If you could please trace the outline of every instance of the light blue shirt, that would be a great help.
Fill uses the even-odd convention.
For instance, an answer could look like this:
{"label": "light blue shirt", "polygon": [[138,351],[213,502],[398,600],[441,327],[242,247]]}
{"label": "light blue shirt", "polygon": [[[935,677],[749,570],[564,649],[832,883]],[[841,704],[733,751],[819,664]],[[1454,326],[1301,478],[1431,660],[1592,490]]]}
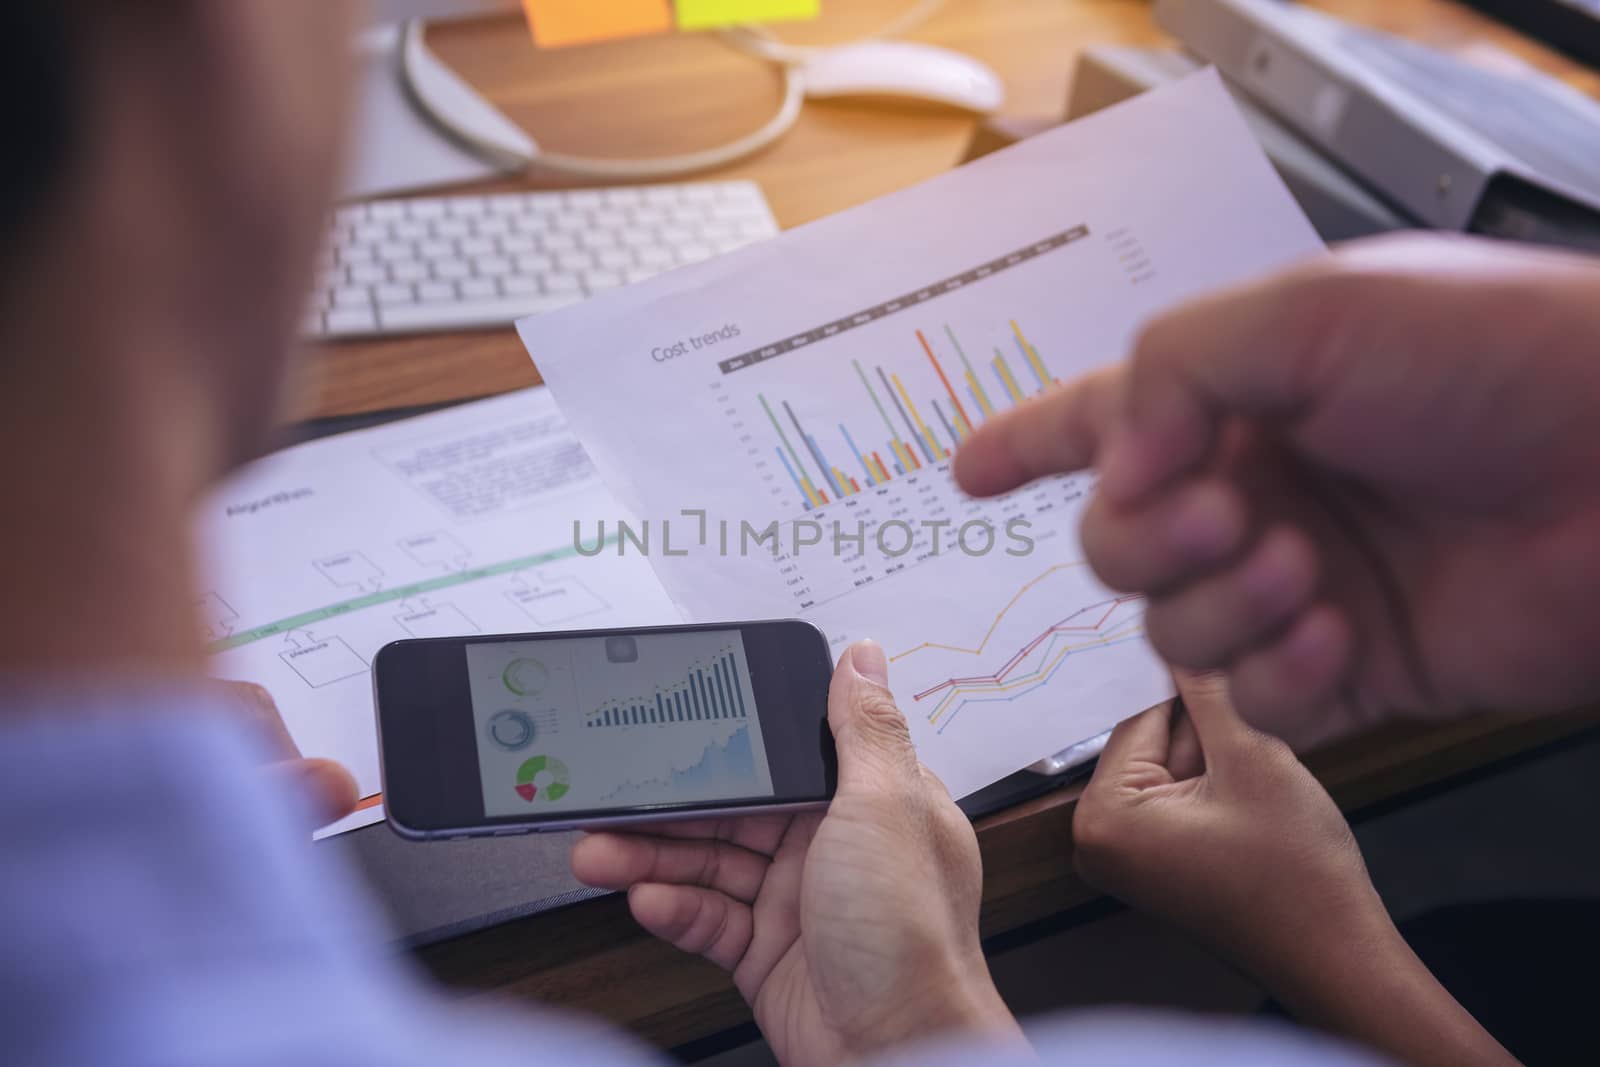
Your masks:
{"label": "light blue shirt", "polygon": [[[198,692],[127,688],[0,690],[0,951],[0,1060],[18,1066],[260,1065],[491,1067],[521,1064],[621,1067],[660,1062],[656,1055],[616,1033],[565,1015],[468,1008],[442,997],[396,953],[351,874],[307,841],[310,816],[293,797],[277,795],[260,772],[261,754],[224,708]],[[1118,1014],[1070,1020],[1031,1032],[1045,1062],[1117,1067],[1181,1064],[1203,1067],[1365,1067],[1375,1061],[1303,1034],[1255,1025],[1203,1023],[1147,1014]],[[998,1063],[1001,1057],[948,1043],[890,1058],[925,1064]]]}

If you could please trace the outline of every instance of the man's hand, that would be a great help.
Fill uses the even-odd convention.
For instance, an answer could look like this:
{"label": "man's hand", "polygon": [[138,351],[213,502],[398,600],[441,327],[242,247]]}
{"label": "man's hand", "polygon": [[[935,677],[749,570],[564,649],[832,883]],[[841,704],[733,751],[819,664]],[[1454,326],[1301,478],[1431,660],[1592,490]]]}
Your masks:
{"label": "man's hand", "polygon": [[270,693],[261,686],[244,682],[217,682],[239,710],[242,718],[258,731],[277,758],[265,765],[268,775],[282,784],[283,788],[298,792],[304,796],[318,819],[317,826],[327,825],[353,812],[358,802],[358,786],[352,774],[341,764],[331,759],[303,757],[289,732]]}
{"label": "man's hand", "polygon": [[1249,728],[1231,705],[1224,676],[1177,674],[1183,717],[1169,703],[1123,723],[1114,731],[1074,815],[1075,864],[1085,879],[1140,909],[1176,924],[1249,972],[1303,1021],[1365,1042],[1417,1067],[1515,1064],[1514,1060],[1435,980],[1402,939],[1373,887],[1348,825],[1328,794],[1282,741]]}
{"label": "man's hand", "polygon": [[630,908],[641,925],[664,940],[728,969],[784,1067],[836,1064],[944,1030],[990,1033],[1021,1041],[1014,1021],[993,987],[978,939],[981,867],[975,834],[940,782],[918,763],[903,717],[888,692],[885,655],[877,645],[862,642],[842,656],[830,690],[828,720],[838,746],[839,780],[836,796],[825,815],[768,816],[683,823],[645,834],[596,834],[581,841],[572,855],[573,872],[589,885],[628,890]]}
{"label": "man's hand", "polygon": [[[1305,744],[1394,712],[1454,713],[1486,705],[1548,711],[1600,694],[1600,635],[1591,607],[1600,589],[1600,263],[1466,239],[1406,238],[1364,243],[1285,274],[1191,304],[1157,320],[1142,335],[1130,362],[1037,400],[980,430],[956,457],[956,474],[967,491],[992,495],[1041,476],[1099,465],[1103,478],[1082,526],[1085,553],[1111,587],[1149,594],[1148,630],[1156,647],[1177,665],[1226,669],[1246,717]],[[1313,722],[1305,714],[1332,699],[1336,711]]]}

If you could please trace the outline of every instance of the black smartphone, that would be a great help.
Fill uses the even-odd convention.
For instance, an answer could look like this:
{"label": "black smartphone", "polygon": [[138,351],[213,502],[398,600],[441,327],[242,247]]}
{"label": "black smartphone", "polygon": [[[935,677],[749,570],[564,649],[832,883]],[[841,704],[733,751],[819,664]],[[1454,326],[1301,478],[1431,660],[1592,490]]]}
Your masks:
{"label": "black smartphone", "polygon": [[815,626],[794,620],[396,641],[379,649],[373,667],[384,800],[390,826],[412,839],[494,835],[824,806],[836,788],[836,759],[825,710],[833,663],[826,638]]}

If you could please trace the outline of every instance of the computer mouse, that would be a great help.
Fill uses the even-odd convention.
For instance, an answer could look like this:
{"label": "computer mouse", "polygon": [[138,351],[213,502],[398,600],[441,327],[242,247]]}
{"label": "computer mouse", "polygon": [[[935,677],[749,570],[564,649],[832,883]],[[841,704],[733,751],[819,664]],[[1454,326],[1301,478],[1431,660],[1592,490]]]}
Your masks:
{"label": "computer mouse", "polygon": [[1003,103],[1004,89],[999,77],[984,64],[954,51],[925,44],[895,41],[872,41],[822,49],[807,59],[800,68],[808,98],[870,97],[895,98],[932,103],[982,114],[994,113]]}

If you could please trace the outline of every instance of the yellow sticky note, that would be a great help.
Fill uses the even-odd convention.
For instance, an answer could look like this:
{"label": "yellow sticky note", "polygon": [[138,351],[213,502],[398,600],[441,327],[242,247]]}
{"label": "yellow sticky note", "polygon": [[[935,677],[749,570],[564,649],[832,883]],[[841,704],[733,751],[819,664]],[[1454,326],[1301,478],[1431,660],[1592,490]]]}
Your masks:
{"label": "yellow sticky note", "polygon": [[677,25],[683,30],[700,30],[727,26],[732,24],[817,18],[821,0],[677,0],[675,5]]}
{"label": "yellow sticky note", "polygon": [[668,0],[523,0],[536,43],[541,47],[552,48],[603,40],[662,32],[671,28],[672,23]]}

